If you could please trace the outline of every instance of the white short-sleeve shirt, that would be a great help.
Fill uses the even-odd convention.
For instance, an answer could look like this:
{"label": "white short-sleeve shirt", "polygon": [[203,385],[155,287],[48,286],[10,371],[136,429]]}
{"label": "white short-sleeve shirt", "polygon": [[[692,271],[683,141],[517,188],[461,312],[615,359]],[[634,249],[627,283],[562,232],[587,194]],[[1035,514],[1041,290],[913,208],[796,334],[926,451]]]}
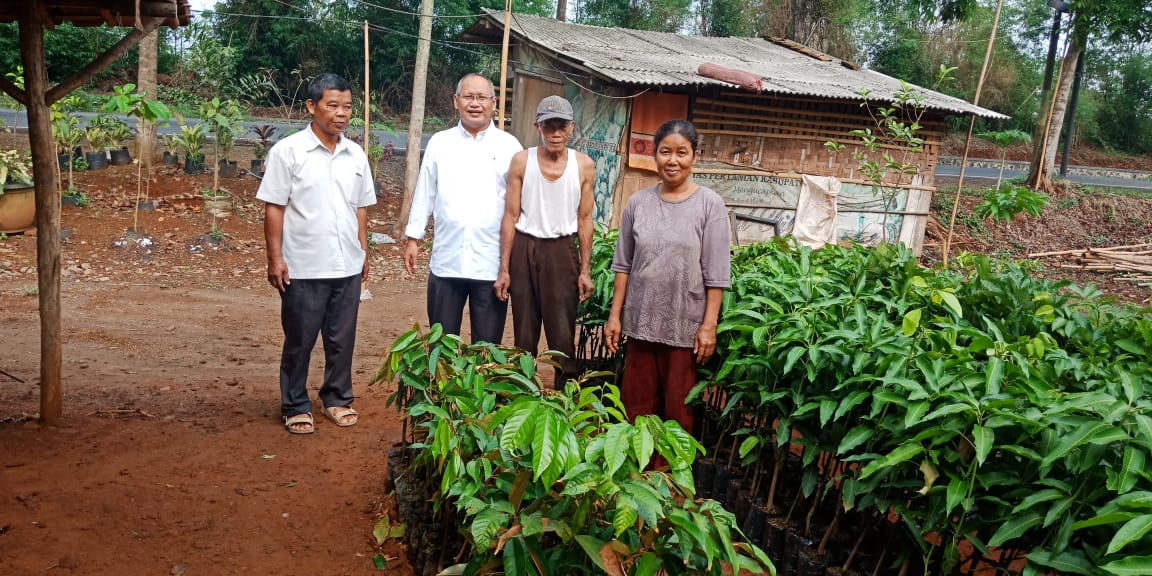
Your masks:
{"label": "white short-sleeve shirt", "polygon": [[257,194],[257,199],[285,207],[282,242],[282,254],[292,279],[346,278],[361,272],[366,254],[359,241],[358,209],[376,203],[369,161],[359,145],[342,136],[333,153],[326,149],[309,125],[298,132],[283,138],[270,149],[266,162],[266,172]]}

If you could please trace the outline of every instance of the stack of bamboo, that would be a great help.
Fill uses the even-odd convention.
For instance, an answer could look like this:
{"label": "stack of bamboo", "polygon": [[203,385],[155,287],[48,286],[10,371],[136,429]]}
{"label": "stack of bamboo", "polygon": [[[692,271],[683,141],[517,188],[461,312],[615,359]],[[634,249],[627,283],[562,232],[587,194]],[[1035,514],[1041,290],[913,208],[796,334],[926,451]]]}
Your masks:
{"label": "stack of bamboo", "polygon": [[1051,257],[1061,257],[1065,261],[1058,266],[1064,268],[1108,272],[1116,272],[1126,274],[1118,280],[1139,282],[1143,285],[1152,285],[1152,243],[1101,248],[1091,248],[1035,253],[1029,254],[1030,258]]}

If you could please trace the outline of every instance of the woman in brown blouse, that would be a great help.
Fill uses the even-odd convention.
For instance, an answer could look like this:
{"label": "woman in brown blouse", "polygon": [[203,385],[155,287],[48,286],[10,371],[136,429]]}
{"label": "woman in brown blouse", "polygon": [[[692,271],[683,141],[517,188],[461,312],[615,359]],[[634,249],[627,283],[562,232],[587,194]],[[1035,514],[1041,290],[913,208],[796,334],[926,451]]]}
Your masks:
{"label": "woman in brown blouse", "polygon": [[692,432],[692,412],[685,405],[685,398],[696,382],[696,365],[707,360],[715,350],[717,322],[724,288],[730,287],[729,221],[723,199],[714,191],[696,184],[690,176],[698,154],[699,137],[694,126],[686,120],[672,120],[663,124],[654,135],[655,159],[661,183],[633,194],[622,214],[619,237],[612,266],[616,273],[612,306],[605,328],[608,347],[615,354],[623,334],[627,339],[621,398],[630,419],[650,413],[679,422],[685,430]]}

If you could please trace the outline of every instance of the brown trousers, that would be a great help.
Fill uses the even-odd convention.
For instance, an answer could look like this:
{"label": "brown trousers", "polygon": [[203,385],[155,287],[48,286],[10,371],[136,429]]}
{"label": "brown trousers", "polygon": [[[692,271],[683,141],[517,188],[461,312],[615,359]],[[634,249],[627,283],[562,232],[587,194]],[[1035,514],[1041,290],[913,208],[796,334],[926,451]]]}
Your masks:
{"label": "brown trousers", "polygon": [[655,415],[667,420],[676,420],[687,432],[692,433],[694,416],[691,408],[685,405],[685,399],[696,383],[696,366],[692,349],[672,346],[629,338],[626,343],[625,363],[620,390],[621,398],[631,422],[639,415]]}
{"label": "brown trousers", "polygon": [[567,358],[561,360],[555,383],[556,388],[561,389],[566,378],[576,377],[577,367],[575,356],[575,327],[578,298],[579,255],[574,235],[551,239],[542,239],[516,231],[509,264],[510,283],[509,292],[513,317],[514,339],[515,346],[537,355],[542,325],[550,349],[567,354]]}

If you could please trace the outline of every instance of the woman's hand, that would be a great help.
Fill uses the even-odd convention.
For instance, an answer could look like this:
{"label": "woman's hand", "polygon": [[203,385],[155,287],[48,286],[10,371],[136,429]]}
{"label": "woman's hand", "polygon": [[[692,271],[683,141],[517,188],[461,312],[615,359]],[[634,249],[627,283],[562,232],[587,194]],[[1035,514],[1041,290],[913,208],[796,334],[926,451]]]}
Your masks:
{"label": "woman's hand", "polygon": [[610,315],[604,326],[605,343],[610,353],[614,355],[618,352],[622,329],[620,319],[618,315]]}
{"label": "woman's hand", "polygon": [[715,351],[716,343],[716,325],[712,324],[702,324],[696,333],[693,351],[698,365],[702,364],[708,360]]}

